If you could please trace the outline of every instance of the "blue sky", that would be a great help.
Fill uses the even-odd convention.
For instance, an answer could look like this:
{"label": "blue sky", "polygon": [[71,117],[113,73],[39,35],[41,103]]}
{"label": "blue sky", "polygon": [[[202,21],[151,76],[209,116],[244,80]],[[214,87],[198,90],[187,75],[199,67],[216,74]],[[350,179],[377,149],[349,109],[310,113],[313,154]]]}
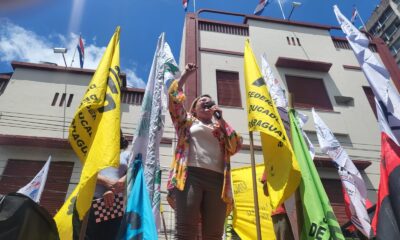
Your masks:
{"label": "blue sky", "polygon": [[[61,56],[53,53],[52,47],[65,47],[69,49],[66,58],[69,67],[80,33],[84,39],[86,52],[85,67],[95,69],[116,26],[121,26],[121,70],[126,72],[131,86],[144,88],[147,78],[155,48],[156,41],[161,32],[166,32],[166,38],[171,47],[176,60],[178,61],[185,13],[183,10],[181,0],[68,0],[13,0],[14,4],[10,6],[0,2],[0,73],[13,71],[10,64],[12,60],[32,62],[48,61],[63,66],[64,64]],[[296,0],[303,4],[293,12],[291,20],[331,25],[338,25],[332,9],[333,4],[337,4],[343,13],[350,18],[354,4],[357,8],[365,23],[380,0]],[[249,14],[253,12],[259,0],[196,0],[196,9],[207,8]],[[277,0],[270,0],[262,15],[270,17],[283,18]],[[291,9],[291,1],[281,0],[286,17]],[[193,0],[189,0],[189,12],[193,11]],[[79,61],[76,53],[73,66],[78,66]],[[357,26],[361,25],[360,21],[356,21]],[[202,17],[216,17],[206,15]]]}

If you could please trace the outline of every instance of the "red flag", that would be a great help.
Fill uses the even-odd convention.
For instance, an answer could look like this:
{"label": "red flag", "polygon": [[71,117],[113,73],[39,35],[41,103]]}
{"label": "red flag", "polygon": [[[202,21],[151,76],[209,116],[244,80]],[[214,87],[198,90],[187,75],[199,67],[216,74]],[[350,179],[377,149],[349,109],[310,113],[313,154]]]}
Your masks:
{"label": "red flag", "polygon": [[400,239],[400,231],[399,227],[400,219],[400,148],[384,131],[380,134],[382,138],[381,143],[381,165],[380,169],[381,173],[375,215],[372,222],[372,226],[377,237],[377,239]]}

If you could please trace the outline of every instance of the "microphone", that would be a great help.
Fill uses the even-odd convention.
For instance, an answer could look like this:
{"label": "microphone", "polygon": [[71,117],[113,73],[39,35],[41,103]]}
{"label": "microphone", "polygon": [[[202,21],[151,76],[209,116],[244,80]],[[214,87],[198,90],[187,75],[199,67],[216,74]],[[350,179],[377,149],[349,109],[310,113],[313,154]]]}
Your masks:
{"label": "microphone", "polygon": [[[208,101],[210,102],[206,102],[204,105],[204,108],[207,109],[209,109],[215,105],[216,105],[214,101]],[[222,119],[221,118],[221,112],[217,111],[214,112],[214,117],[218,120]]]}

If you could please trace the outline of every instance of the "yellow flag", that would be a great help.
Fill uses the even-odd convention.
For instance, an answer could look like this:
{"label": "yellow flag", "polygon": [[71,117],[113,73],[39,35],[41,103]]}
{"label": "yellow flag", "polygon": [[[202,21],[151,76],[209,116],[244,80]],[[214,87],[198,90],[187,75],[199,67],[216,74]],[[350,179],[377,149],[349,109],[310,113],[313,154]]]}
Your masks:
{"label": "yellow flag", "polygon": [[58,228],[60,239],[72,239],[74,235],[79,234],[79,230],[73,228],[73,214],[75,210],[78,216],[74,215],[74,221],[77,217],[82,220],[90,207],[94,193],[98,172],[103,169],[110,166],[117,167],[119,164],[120,142],[120,91],[121,81],[119,77],[120,69],[120,50],[119,46],[120,32],[120,28],[118,27],[112,37],[97,69],[77,110],[69,128],[69,142],[82,163],[83,167],[79,183],[73,192],[54,218]]}
{"label": "yellow flag", "polygon": [[248,123],[249,131],[260,131],[266,173],[267,175],[267,185],[272,207],[275,209],[287,199],[296,189],[300,183],[301,175],[299,167],[286,133],[283,124],[276,107],[270,95],[265,82],[262,76],[250,45],[249,40],[246,39],[244,55],[244,69],[245,75],[246,95],[248,115]]}
{"label": "yellow flag", "polygon": [[[255,219],[252,175],[251,167],[243,167],[245,168],[233,169],[231,173],[232,177],[233,188],[235,203],[233,214],[233,227],[235,231],[239,235],[241,239],[246,240],[246,239],[251,240],[257,239],[256,221]],[[258,199],[261,230],[262,239],[275,240],[275,235],[271,215],[272,210],[268,198],[263,193],[263,185],[259,180],[257,183]],[[256,171],[257,179],[261,179],[263,174],[264,166],[263,164],[256,167]]]}

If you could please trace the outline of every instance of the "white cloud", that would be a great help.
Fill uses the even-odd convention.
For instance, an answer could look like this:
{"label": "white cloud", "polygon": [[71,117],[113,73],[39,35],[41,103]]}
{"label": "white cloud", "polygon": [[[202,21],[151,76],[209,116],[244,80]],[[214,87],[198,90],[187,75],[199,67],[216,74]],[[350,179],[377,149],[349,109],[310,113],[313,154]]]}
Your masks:
{"label": "white cloud", "polygon": [[133,70],[129,69],[125,71],[125,72],[127,76],[127,86],[130,87],[138,88],[142,88],[142,89],[146,87],[146,83],[142,79],[137,76],[135,72],[135,68],[132,68]]}
{"label": "white cloud", "polygon": [[[72,33],[68,36],[58,34],[45,37],[39,35],[32,31],[30,31],[12,23],[6,19],[0,19],[0,62],[22,61],[36,63],[43,61],[55,63],[60,66],[64,66],[65,65],[61,54],[56,54],[52,51],[54,47],[65,47],[69,50],[65,55],[67,65],[70,66],[78,41],[79,36]],[[94,44],[87,44],[83,38],[85,45],[85,53],[84,68],[92,69],[96,69],[106,48],[105,46],[101,47],[97,46]],[[126,71],[127,77],[127,82],[130,87],[144,88],[145,84],[143,80],[136,75],[134,66]],[[79,55],[76,51],[72,67],[79,67]],[[97,37],[93,37],[93,43]]]}

